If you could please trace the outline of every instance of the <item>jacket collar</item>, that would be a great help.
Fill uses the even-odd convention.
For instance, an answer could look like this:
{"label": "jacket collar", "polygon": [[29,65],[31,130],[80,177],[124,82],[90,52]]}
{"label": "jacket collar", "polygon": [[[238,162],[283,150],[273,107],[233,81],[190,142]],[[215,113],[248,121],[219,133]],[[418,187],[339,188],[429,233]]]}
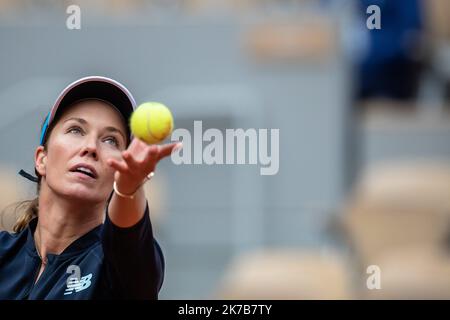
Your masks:
{"label": "jacket collar", "polygon": [[[92,246],[100,241],[101,237],[101,231],[103,224],[98,225],[100,226],[95,227],[71,243],[62,253],[58,255],[54,254],[48,254],[47,257],[50,263],[52,259],[60,258],[67,258],[78,254],[82,251]],[[26,245],[28,253],[32,256],[39,258],[36,249],[34,238],[34,233],[36,229],[38,221],[38,218],[35,218],[29,222],[27,230],[27,236]]]}

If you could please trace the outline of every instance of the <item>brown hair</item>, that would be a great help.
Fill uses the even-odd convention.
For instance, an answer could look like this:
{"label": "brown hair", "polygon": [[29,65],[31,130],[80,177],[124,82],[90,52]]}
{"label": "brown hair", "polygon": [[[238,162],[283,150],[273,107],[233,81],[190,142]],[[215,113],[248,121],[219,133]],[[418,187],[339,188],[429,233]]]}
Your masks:
{"label": "brown hair", "polygon": [[15,232],[19,232],[23,230],[27,227],[29,222],[34,218],[38,216],[38,197],[34,198],[36,199],[22,201],[15,204],[15,208],[14,213],[15,213],[19,210],[23,211],[15,223],[13,227],[13,231]]}

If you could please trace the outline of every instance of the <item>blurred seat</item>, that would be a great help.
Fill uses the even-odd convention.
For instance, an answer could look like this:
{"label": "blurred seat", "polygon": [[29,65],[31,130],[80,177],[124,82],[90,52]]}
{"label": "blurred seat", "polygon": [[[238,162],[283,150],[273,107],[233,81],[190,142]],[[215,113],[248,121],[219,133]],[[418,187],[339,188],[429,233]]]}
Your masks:
{"label": "blurred seat", "polygon": [[329,16],[306,12],[290,20],[273,18],[250,27],[248,31],[243,35],[243,42],[249,54],[257,61],[266,63],[275,61],[284,63],[297,61],[314,62],[322,62],[330,59],[337,50],[338,45],[336,41],[337,35],[336,27],[333,21]]}
{"label": "blurred seat", "polygon": [[435,161],[431,161],[400,162],[383,164],[369,169],[360,181],[355,190],[353,200],[353,204],[369,207],[392,208],[415,208],[430,209],[445,208],[450,209],[450,197],[448,197],[450,190],[450,163]]}
{"label": "blurred seat", "polygon": [[342,220],[344,228],[351,246],[363,265],[372,264],[375,257],[384,252],[401,247],[420,246],[443,247],[448,236],[450,224],[450,166],[442,163],[423,163],[403,163],[384,165],[372,169],[362,178],[345,209]]}
{"label": "blurred seat", "polygon": [[348,269],[343,261],[339,256],[333,255],[322,256],[317,253],[304,253],[294,250],[278,250],[272,249],[243,255],[237,258],[228,269],[223,280],[218,292],[218,299],[284,299],[288,300],[301,299],[347,299],[351,297],[349,286]]}
{"label": "blurred seat", "polygon": [[448,18],[450,11],[450,2],[447,0],[427,0],[422,2],[425,4],[426,20],[426,24],[430,34],[432,37],[432,42],[435,44],[439,44],[443,42],[450,42],[450,21]]}
{"label": "blurred seat", "polygon": [[17,182],[17,178],[13,171],[7,168],[0,167],[0,230],[6,230],[11,231],[16,219],[15,215],[13,213],[10,209],[17,201],[19,201],[24,192],[20,188]]}
{"label": "blurred seat", "polygon": [[367,299],[450,299],[450,256],[440,250],[427,248],[402,248],[388,252],[377,257],[378,265],[380,269],[380,280],[381,288],[371,290],[365,289],[361,294],[360,298]]}
{"label": "blurred seat", "polygon": [[[448,19],[450,12],[450,2],[447,0],[428,0],[423,1],[426,15],[425,14],[426,19],[425,20],[429,38],[428,40],[429,44],[429,55],[431,59],[430,63],[431,71],[434,75],[434,78],[441,82],[444,98],[449,99],[450,97],[450,19]],[[439,91],[434,94],[440,95]]]}

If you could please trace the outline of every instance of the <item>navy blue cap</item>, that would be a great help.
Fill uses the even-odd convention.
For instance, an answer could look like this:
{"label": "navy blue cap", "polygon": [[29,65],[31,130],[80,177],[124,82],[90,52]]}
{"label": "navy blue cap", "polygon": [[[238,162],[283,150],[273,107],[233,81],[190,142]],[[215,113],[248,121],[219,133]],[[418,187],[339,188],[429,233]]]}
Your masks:
{"label": "navy blue cap", "polygon": [[58,113],[59,113],[66,107],[83,100],[93,99],[100,100],[108,103],[114,107],[120,112],[127,123],[128,132],[131,138],[131,132],[128,127],[128,122],[129,118],[136,107],[136,103],[135,100],[127,88],[120,83],[112,79],[99,76],[88,76],[80,79],[70,84],[61,92],[47,116],[41,131],[40,140],[40,145],[44,144],[46,140],[46,136],[48,128]]}

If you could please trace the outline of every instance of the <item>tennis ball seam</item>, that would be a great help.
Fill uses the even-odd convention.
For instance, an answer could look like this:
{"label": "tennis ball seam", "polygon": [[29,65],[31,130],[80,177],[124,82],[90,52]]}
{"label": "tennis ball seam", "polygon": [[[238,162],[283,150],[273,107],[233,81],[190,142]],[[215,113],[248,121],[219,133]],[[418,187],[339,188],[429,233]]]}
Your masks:
{"label": "tennis ball seam", "polygon": [[152,134],[152,131],[150,127],[150,115],[146,117],[146,122],[147,132],[151,137],[155,141],[159,141],[162,139],[159,139]]}

